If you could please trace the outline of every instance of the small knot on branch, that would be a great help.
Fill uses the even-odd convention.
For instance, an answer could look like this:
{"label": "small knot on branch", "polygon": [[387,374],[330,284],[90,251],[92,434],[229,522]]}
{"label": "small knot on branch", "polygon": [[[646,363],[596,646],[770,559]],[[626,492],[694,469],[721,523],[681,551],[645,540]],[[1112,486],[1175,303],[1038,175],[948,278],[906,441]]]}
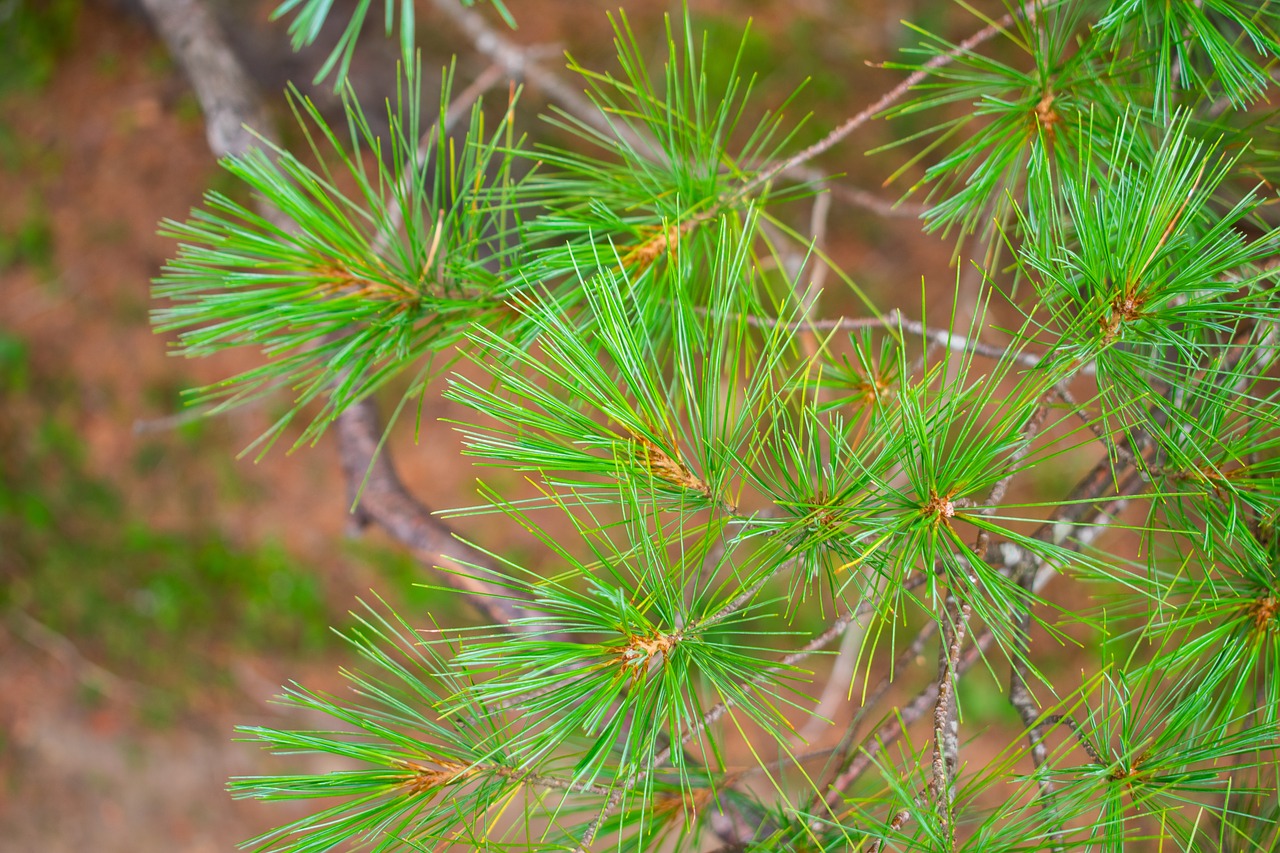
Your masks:
{"label": "small knot on branch", "polygon": [[1062,121],[1061,117],[1053,107],[1056,96],[1050,88],[1044,94],[1034,109],[1036,119],[1040,127],[1050,139],[1054,138],[1056,131],[1054,127]]}
{"label": "small knot on branch", "polygon": [[637,437],[635,441],[635,456],[641,466],[656,478],[672,485],[696,492],[708,499],[712,499],[712,487],[697,476],[682,462],[648,439]]}
{"label": "small knot on branch", "polygon": [[640,271],[645,270],[664,254],[670,253],[674,261],[682,236],[689,233],[696,227],[698,220],[693,218],[685,223],[667,226],[650,226],[640,229],[640,236],[645,238],[641,243],[628,247],[621,259],[624,266],[635,266]]}
{"label": "small knot on branch", "polygon": [[403,284],[386,281],[374,281],[343,266],[330,264],[317,267],[312,271],[317,289],[326,297],[357,296],[378,301],[399,303],[403,305],[418,301],[419,296]]}
{"label": "small knot on branch", "polygon": [[648,672],[650,668],[662,665],[669,657],[671,651],[684,638],[680,631],[668,634],[655,631],[646,635],[629,635],[627,645],[623,647],[618,656],[622,670],[631,674],[634,679],[639,679]]}
{"label": "small knot on branch", "polygon": [[1127,288],[1124,292],[1117,295],[1110,304],[1110,313],[1099,321],[1104,333],[1103,339],[1104,345],[1109,345],[1116,339],[1123,324],[1135,320],[1141,316],[1141,310],[1145,301],[1144,297]]}
{"label": "small knot on branch", "polygon": [[931,490],[929,499],[922,509],[922,514],[933,518],[933,524],[949,524],[949,520],[956,515],[956,505],[949,496],[941,496],[935,491]]}
{"label": "small knot on branch", "polygon": [[820,489],[815,493],[810,501],[803,505],[808,509],[804,519],[809,530],[823,535],[841,532],[844,527],[843,512],[847,506],[837,497],[828,496],[825,490]]}
{"label": "small knot on branch", "polygon": [[687,822],[691,822],[699,812],[704,810],[714,801],[714,791],[710,788],[699,788],[687,792],[662,794],[656,798],[653,808],[654,815],[658,817],[672,816],[678,814],[683,815]]}
{"label": "small knot on branch", "polygon": [[1274,594],[1269,594],[1264,597],[1255,600],[1250,607],[1250,614],[1252,618],[1254,629],[1257,633],[1265,633],[1275,628],[1274,623],[1280,613],[1280,599]]}
{"label": "small knot on branch", "polygon": [[473,766],[451,761],[437,761],[438,768],[416,762],[405,760],[398,764],[409,772],[400,780],[399,785],[409,793],[414,794],[432,792],[442,787],[460,782],[475,774],[477,769]]}
{"label": "small knot on branch", "polygon": [[1127,782],[1139,775],[1139,769],[1135,766],[1118,766],[1109,772],[1107,778],[1111,782]]}

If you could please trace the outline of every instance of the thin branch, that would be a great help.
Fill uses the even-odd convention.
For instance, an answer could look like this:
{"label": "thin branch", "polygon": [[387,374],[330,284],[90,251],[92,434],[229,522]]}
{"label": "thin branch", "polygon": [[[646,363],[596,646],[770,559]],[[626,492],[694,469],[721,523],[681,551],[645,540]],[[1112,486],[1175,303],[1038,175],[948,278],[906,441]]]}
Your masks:
{"label": "thin branch", "polygon": [[[926,646],[938,630],[938,622],[930,619],[916,635],[908,646],[895,660],[891,668],[877,683],[864,699],[861,706],[851,718],[845,734],[833,753],[837,760],[833,763],[837,778],[845,771],[853,759],[855,748],[859,743],[855,736],[858,727],[867,714],[868,710],[879,704],[894,683],[893,676],[921,657]],[[810,812],[814,811],[822,800],[821,795],[816,795],[805,811]]]}
{"label": "thin branch", "polygon": [[863,209],[886,218],[919,218],[929,209],[928,205],[905,201],[891,202],[863,189],[845,186],[840,184],[828,184],[827,188],[833,197],[855,207]]}
{"label": "thin branch", "polygon": [[[814,248],[825,253],[827,240],[828,221],[832,196],[828,193],[819,193],[814,199],[811,209],[809,230]],[[802,307],[800,316],[807,319],[811,317],[817,301],[823,290],[830,267],[826,262],[819,259],[807,288],[807,292],[802,295]],[[809,352],[810,358],[815,353]]]}
{"label": "thin branch", "polygon": [[571,87],[532,58],[529,51],[501,35],[488,24],[481,14],[453,0],[432,0],[435,8],[453,21],[471,41],[475,49],[503,68],[511,78],[528,81],[544,92],[548,98],[597,129],[609,132],[614,131],[594,103],[579,90]]}
{"label": "thin branch", "polygon": [[1040,726],[1046,728],[1065,723],[1080,746],[1094,764],[1101,766],[1105,764],[1104,759],[1091,742],[1085,737],[1083,728],[1080,723],[1071,716],[1054,714],[1046,717],[1041,721]]}
{"label": "thin branch", "polygon": [[[1015,20],[1015,13],[1008,13],[997,21],[978,31],[945,53],[934,56],[883,96],[835,128],[822,139],[789,158],[765,169],[744,187],[742,192],[747,193],[772,180],[781,174],[792,170],[828,150],[855,130],[899,100],[912,88],[925,80],[934,69],[947,65],[1009,27]],[[1042,0],[1029,0],[1016,14],[1028,22],[1035,21],[1038,4]]]}
{"label": "thin branch", "polygon": [[865,631],[846,630],[822,692],[808,719],[793,741],[797,743],[807,743],[830,725],[829,721],[840,707],[847,703],[848,692],[856,675],[858,654]]}
{"label": "thin branch", "polygon": [[[1031,615],[1028,607],[1015,614],[1014,618],[1016,647],[1011,659],[1009,700],[1019,714],[1027,731],[1034,766],[1039,769],[1047,758],[1041,727],[1034,724],[1039,713],[1025,681],[1029,668]],[[1053,791],[1052,781],[1043,775],[1038,781],[1040,793],[1045,808],[1049,808]],[[1071,403],[1069,392],[1064,381],[1054,391],[1065,402]],[[1058,851],[1061,846],[1060,836],[1052,831],[1047,838],[1054,850]],[[1033,577],[1024,575],[1018,585],[1030,594]],[[985,552],[988,543],[982,538],[988,534],[984,530],[979,536],[979,553]],[[1036,418],[1041,420],[1047,409],[1042,407]]]}
{"label": "thin branch", "polygon": [[934,714],[934,746],[931,778],[929,786],[936,807],[942,811],[942,820],[948,831],[949,849],[954,850],[955,844],[954,826],[950,814],[953,797],[952,781],[958,762],[957,756],[958,718],[953,698],[956,687],[958,662],[972,608],[967,601],[960,605],[954,629],[944,624],[943,633],[950,641],[940,655],[944,667],[939,679],[939,687]]}
{"label": "thin branch", "polygon": [[102,694],[113,699],[132,703],[137,701],[136,692],[150,690],[147,686],[121,677],[86,657],[72,640],[19,609],[13,607],[8,614],[8,621],[15,633],[30,644],[42,650],[65,665],[81,683],[90,685]]}
{"label": "thin branch", "polygon": [[[866,317],[807,320],[784,322],[774,318],[746,314],[734,315],[753,328],[768,329],[780,328],[792,331],[841,331],[871,328],[884,328],[891,331],[905,330],[930,342],[958,353],[971,353],[999,360],[1008,358],[1025,367],[1034,368],[1041,364],[1043,356],[985,343],[967,337],[954,331],[932,328],[919,321],[906,318],[899,309],[894,309],[879,317]],[[710,314],[706,309],[697,308],[698,313]]]}
{"label": "thin branch", "polygon": [[[842,795],[843,790],[857,780],[873,763],[877,754],[897,740],[905,731],[906,727],[921,719],[934,706],[938,695],[939,685],[936,679],[927,685],[895,715],[881,725],[873,735],[863,741],[864,746],[845,771],[838,775],[824,799],[828,808],[834,808]],[[956,672],[963,673],[979,660],[994,640],[994,636],[988,631],[977,638],[972,646],[962,654],[956,666]]]}
{"label": "thin branch", "polygon": [[[955,741],[957,722],[954,699],[960,654],[972,606],[965,602],[956,609],[955,629],[948,627],[949,616],[944,616],[942,623],[944,642],[939,650],[940,671],[936,684],[933,718],[933,753],[930,779],[925,791],[941,811],[941,820],[948,833],[948,850],[955,850],[954,822],[951,818],[952,786],[956,762],[951,745]],[[909,809],[899,809],[890,821],[889,832],[899,831],[911,817]],[[868,848],[869,853],[880,853],[885,839],[880,836]],[[952,610],[950,599],[946,609]]]}

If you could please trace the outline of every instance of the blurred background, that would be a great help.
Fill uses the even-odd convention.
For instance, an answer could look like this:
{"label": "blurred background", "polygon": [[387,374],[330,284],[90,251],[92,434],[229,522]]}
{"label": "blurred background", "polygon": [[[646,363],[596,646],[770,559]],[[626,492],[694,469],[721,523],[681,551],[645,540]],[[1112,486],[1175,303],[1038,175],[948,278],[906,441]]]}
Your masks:
{"label": "blurred background", "polygon": [[[208,154],[199,103],[137,6],[124,0],[0,0],[0,837],[6,850],[223,851],[295,815],[286,806],[231,802],[223,787],[230,776],[283,769],[250,746],[232,741],[234,724],[285,724],[268,700],[290,679],[333,690],[347,651],[330,630],[372,588],[409,614],[431,613],[446,621],[472,619],[441,592],[412,585],[434,580],[375,531],[354,535],[332,442],[287,454],[285,441],[260,461],[239,455],[286,407],[271,401],[208,421],[183,414],[182,393],[256,364],[252,353],[196,362],[167,357],[167,341],[148,326],[149,283],[176,247],[155,233],[163,218],[183,219],[210,187],[247,201]],[[689,1],[692,17],[710,36],[709,73],[724,76],[750,17],[743,68],[759,75],[756,105],[774,108],[807,79],[789,114],[813,113],[797,141],[809,143],[889,89],[902,74],[873,67],[916,39],[898,20],[909,17],[955,37],[976,29],[973,18],[944,0]],[[883,308],[918,305],[922,276],[944,295],[953,291],[952,242],[923,237],[914,218],[877,216],[836,201],[830,214],[826,249]],[[276,113],[285,142],[300,141],[281,94],[292,79],[336,116],[333,92],[306,86],[338,31],[301,56],[290,52],[283,23],[268,20],[278,0],[219,0],[219,19]],[[418,442],[406,425],[392,441],[404,479],[433,508],[472,504],[476,474],[449,427],[437,423],[451,408],[429,393]],[[521,27],[510,38],[545,50],[552,68],[566,49],[587,66],[613,68],[608,1],[507,0]],[[880,186],[905,157],[899,153],[863,156],[889,137],[877,123],[819,164],[890,202],[905,185]],[[459,90],[489,65],[425,2],[417,20],[425,67],[439,67],[457,52]],[[352,66],[355,86],[374,105],[394,86],[395,46],[383,40],[377,11]],[[640,2],[627,9],[632,26],[660,63],[664,12],[679,16],[680,4]],[[508,554],[529,546],[509,531],[477,530],[486,520],[461,519],[458,526]],[[522,129],[537,138],[542,97],[535,89],[523,101]],[[855,303],[833,285],[819,312],[831,316]],[[982,678],[965,681],[970,707],[982,704]],[[949,299],[938,299],[929,310],[949,319]],[[1013,716],[997,694],[988,713]]]}

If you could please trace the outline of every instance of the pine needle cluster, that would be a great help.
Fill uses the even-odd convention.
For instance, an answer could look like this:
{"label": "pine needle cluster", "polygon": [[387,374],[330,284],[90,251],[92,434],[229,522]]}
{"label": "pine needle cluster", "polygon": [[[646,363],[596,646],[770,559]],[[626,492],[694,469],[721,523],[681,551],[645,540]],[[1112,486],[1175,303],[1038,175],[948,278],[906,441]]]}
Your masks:
{"label": "pine needle cluster", "polygon": [[[268,146],[223,165],[294,226],[288,229],[217,192],[186,222],[163,226],[182,245],[157,284],[156,323],[187,357],[248,345],[262,351],[261,366],[204,392],[222,408],[287,388],[294,402],[267,442],[305,410],[304,442],[385,385],[411,399],[461,357],[471,368],[447,377],[445,396],[469,413],[455,424],[477,465],[522,472],[539,490],[528,500],[482,488],[480,504],[461,510],[530,532],[547,552],[538,571],[476,540],[474,564],[449,566],[523,609],[513,622],[442,633],[422,615],[369,606],[348,636],[361,661],[342,696],[290,687],[282,701],[333,718],[331,730],[244,729],[245,736],[279,752],[331,755],[348,769],[234,780],[237,797],[316,800],[315,811],[251,842],[256,849],[711,850],[1091,851],[1276,849],[1280,732],[1280,292],[1269,98],[1280,45],[1280,8],[1268,3],[1045,0],[979,20],[976,35],[957,44],[922,28],[905,64],[917,85],[888,99],[881,118],[915,126],[894,144],[926,205],[923,224],[987,246],[973,311],[942,329],[872,307],[843,272],[866,317],[824,321],[811,279],[827,260],[795,221],[826,186],[805,164],[840,136],[799,152],[786,106],[760,107],[739,50],[723,88],[708,83],[708,44],[688,19],[667,24],[661,69],[623,15],[615,17],[617,69],[591,70],[570,59],[592,110],[551,109],[561,143],[530,145],[515,131],[515,95],[494,112],[477,104],[462,132],[449,129],[450,74],[430,127],[420,117],[420,70],[410,61],[381,136],[347,88],[345,136],[294,95],[312,157]],[[1018,722],[997,732],[975,730],[965,681],[993,674]],[[283,2],[299,44],[314,39],[330,3]],[[342,79],[370,0],[363,0],[323,74]],[[411,49],[413,3],[386,2],[386,21]],[[1040,475],[1055,465],[1086,472],[1072,485]],[[823,656],[843,641],[844,675]],[[1061,657],[1089,667],[1066,676]]]}

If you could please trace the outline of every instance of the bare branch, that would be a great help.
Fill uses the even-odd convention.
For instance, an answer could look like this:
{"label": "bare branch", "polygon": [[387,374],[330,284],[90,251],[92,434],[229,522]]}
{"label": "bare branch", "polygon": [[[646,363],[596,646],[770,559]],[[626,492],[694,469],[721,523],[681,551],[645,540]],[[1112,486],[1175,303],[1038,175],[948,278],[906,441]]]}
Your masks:
{"label": "bare branch", "polygon": [[[825,319],[803,319],[786,323],[775,318],[750,315],[738,315],[749,327],[765,329],[782,328],[789,330],[840,331],[870,328],[884,328],[891,331],[903,330],[924,338],[929,342],[960,353],[971,353],[995,359],[1011,358],[1020,365],[1033,368],[1041,364],[1043,356],[1017,351],[1012,348],[983,343],[952,331],[932,328],[919,321],[907,318],[896,308],[881,316]],[[695,309],[704,314],[710,314],[704,309]]]}
{"label": "bare branch", "polygon": [[[992,24],[978,31],[945,53],[935,56],[880,98],[838,126],[822,139],[807,148],[763,171],[744,188],[743,192],[748,192],[805,163],[828,150],[855,130],[903,97],[912,87],[924,81],[932,70],[946,65],[1008,28],[1016,20],[1012,12]],[[1016,14],[1030,23],[1036,18],[1038,0],[1030,0]]]}
{"label": "bare branch", "polygon": [[101,666],[84,655],[72,640],[31,616],[24,611],[15,607],[9,611],[7,620],[16,634],[32,645],[44,651],[70,669],[78,681],[113,699],[133,703],[138,701],[137,692],[150,692],[147,686],[122,677]]}
{"label": "bare branch", "polygon": [[411,496],[400,481],[387,449],[379,447],[383,433],[373,401],[365,400],[350,407],[337,418],[336,425],[340,459],[351,499],[359,492],[359,501],[354,511],[360,523],[375,523],[411,552],[425,567],[445,567],[448,582],[465,595],[470,603],[494,624],[505,625],[525,613],[503,588],[476,577],[470,566],[477,567],[486,573],[496,571],[496,566],[488,556],[466,545],[449,526],[434,516],[429,509]]}
{"label": "bare branch", "polygon": [[972,609],[967,601],[960,605],[954,628],[944,622],[942,635],[949,640],[940,651],[942,670],[939,676],[939,686],[934,715],[934,745],[931,777],[929,787],[935,805],[942,813],[942,819],[948,831],[949,849],[955,849],[955,836],[953,822],[950,815],[952,799],[952,783],[957,763],[958,717],[953,699],[958,675],[957,668],[967,626]]}
{"label": "bare branch", "polygon": [[480,13],[465,7],[455,0],[432,0],[435,8],[454,22],[471,41],[476,50],[503,68],[510,77],[517,80],[527,80],[544,92],[548,98],[597,129],[611,132],[614,130],[591,101],[581,91],[570,86],[530,57],[529,51],[499,34],[488,24]]}
{"label": "bare branch", "polygon": [[240,154],[261,144],[250,128],[267,138],[271,137],[271,120],[250,79],[243,69],[202,0],[142,0],[142,4],[170,53],[183,69],[195,92],[205,118],[208,143],[215,157]]}
{"label": "bare branch", "polygon": [[886,218],[920,218],[928,209],[928,205],[903,201],[891,202],[863,189],[836,184],[830,184],[826,187],[833,197],[855,207],[863,209]]}

